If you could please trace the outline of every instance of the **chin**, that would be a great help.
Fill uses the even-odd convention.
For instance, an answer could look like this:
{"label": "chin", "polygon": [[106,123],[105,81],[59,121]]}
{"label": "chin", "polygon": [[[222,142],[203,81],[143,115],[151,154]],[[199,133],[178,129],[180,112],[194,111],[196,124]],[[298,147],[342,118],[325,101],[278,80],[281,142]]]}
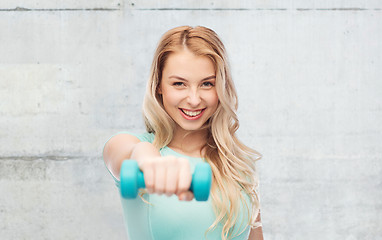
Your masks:
{"label": "chin", "polygon": [[187,125],[178,125],[179,127],[180,128],[186,131],[195,131],[199,130],[203,127],[203,123],[202,125],[195,125],[191,126]]}
{"label": "chin", "polygon": [[188,131],[196,131],[201,129],[201,127],[196,128],[194,127],[188,127],[190,128],[185,127],[181,127],[183,130]]}

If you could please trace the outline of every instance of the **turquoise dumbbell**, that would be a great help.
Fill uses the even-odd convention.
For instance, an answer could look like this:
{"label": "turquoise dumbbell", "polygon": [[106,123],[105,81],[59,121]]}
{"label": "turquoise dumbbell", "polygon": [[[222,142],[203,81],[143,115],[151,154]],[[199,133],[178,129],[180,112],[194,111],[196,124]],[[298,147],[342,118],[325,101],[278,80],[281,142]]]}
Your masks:
{"label": "turquoise dumbbell", "polygon": [[[145,188],[144,176],[142,172],[139,168],[137,162],[133,160],[125,160],[122,164],[120,174],[120,191],[123,198],[137,198],[138,189]],[[210,165],[207,163],[200,163],[196,165],[195,170],[192,176],[192,180],[190,189],[193,193],[196,200],[199,201],[207,201],[209,196],[211,185],[211,180],[212,174]]]}

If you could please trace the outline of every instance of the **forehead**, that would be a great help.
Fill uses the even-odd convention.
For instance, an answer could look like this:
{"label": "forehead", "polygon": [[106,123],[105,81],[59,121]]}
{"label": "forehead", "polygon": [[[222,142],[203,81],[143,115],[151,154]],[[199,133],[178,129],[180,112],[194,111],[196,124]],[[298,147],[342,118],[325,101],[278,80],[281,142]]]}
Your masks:
{"label": "forehead", "polygon": [[168,57],[165,63],[163,70],[163,77],[165,78],[171,75],[178,75],[184,78],[195,79],[201,78],[205,78],[207,75],[210,76],[215,74],[215,67],[213,61],[209,57],[205,56],[199,56],[186,49],[171,53]]}

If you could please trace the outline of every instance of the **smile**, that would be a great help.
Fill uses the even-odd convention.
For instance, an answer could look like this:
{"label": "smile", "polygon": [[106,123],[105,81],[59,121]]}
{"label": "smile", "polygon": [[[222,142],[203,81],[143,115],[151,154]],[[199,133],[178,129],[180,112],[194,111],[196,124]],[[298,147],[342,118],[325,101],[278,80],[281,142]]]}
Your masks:
{"label": "smile", "polygon": [[201,117],[203,112],[204,112],[205,109],[198,110],[196,111],[192,111],[184,109],[179,108],[181,109],[180,110],[182,114],[186,119],[191,120],[195,120]]}

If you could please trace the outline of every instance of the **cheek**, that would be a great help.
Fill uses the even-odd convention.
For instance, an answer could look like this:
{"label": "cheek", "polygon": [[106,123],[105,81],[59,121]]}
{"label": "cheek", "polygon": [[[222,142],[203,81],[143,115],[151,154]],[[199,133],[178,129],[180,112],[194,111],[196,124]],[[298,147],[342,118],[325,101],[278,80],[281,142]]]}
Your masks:
{"label": "cheek", "polygon": [[212,106],[217,107],[217,106],[219,102],[219,100],[216,92],[213,93],[212,92],[208,99],[209,105]]}
{"label": "cheek", "polygon": [[163,103],[165,107],[171,107],[175,105],[178,105],[179,101],[179,97],[176,93],[169,91],[163,91],[162,97],[163,99]]}

